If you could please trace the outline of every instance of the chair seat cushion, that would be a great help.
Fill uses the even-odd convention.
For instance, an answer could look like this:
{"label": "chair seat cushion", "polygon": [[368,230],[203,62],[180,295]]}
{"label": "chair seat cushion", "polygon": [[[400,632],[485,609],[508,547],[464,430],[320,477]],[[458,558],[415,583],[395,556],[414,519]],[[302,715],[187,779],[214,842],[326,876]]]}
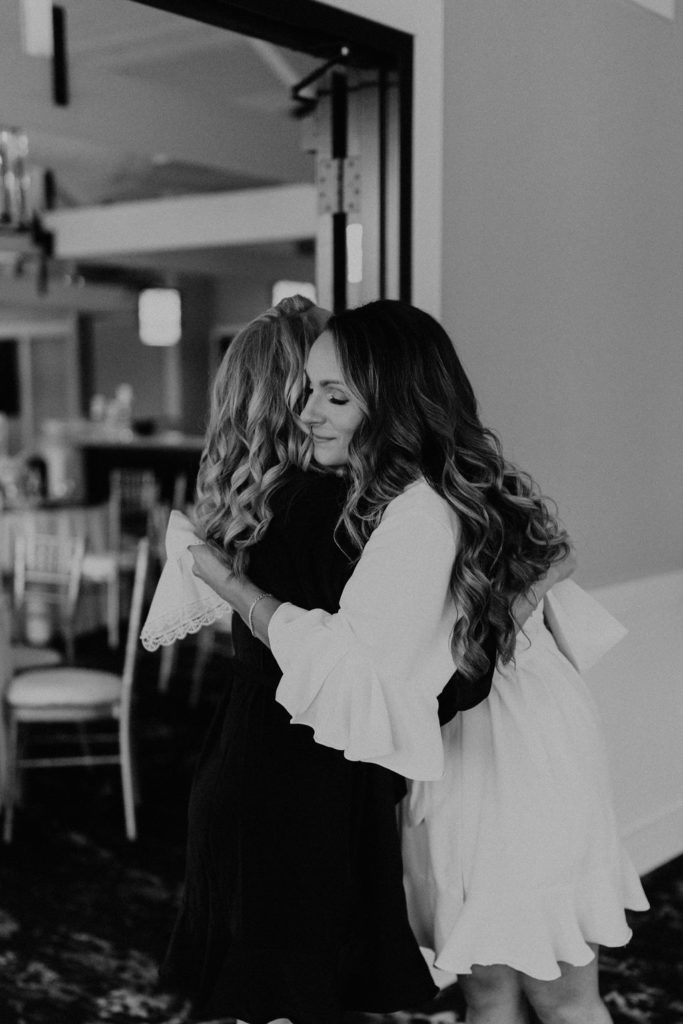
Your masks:
{"label": "chair seat cushion", "polygon": [[115,675],[107,672],[69,667],[28,671],[19,675],[12,680],[6,695],[7,702],[14,707],[94,706],[118,701],[121,696],[122,686],[121,679]]}
{"label": "chair seat cushion", "polygon": [[62,654],[57,650],[50,648],[41,648],[33,646],[20,644],[11,644],[11,656],[13,668],[17,672],[22,672],[31,669],[39,669],[59,665],[63,660]]}
{"label": "chair seat cushion", "polygon": [[96,582],[107,582],[117,578],[118,560],[115,552],[103,552],[101,553],[86,553],[83,560],[82,567],[82,578],[89,581]]}

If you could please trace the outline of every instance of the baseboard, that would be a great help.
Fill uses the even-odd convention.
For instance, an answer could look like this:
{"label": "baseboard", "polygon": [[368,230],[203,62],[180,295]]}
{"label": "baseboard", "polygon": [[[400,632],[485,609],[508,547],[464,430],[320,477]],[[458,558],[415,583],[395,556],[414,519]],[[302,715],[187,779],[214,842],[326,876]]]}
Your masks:
{"label": "baseboard", "polygon": [[683,710],[683,645],[680,638],[683,619],[683,571],[677,570],[591,589],[591,594],[628,628],[628,636],[586,675],[603,717],[612,770],[622,837],[639,873],[644,874],[683,853],[683,761],[681,757]]}
{"label": "baseboard", "polygon": [[676,803],[660,809],[654,814],[635,823],[621,836],[639,874],[644,875],[683,853],[683,798]]}

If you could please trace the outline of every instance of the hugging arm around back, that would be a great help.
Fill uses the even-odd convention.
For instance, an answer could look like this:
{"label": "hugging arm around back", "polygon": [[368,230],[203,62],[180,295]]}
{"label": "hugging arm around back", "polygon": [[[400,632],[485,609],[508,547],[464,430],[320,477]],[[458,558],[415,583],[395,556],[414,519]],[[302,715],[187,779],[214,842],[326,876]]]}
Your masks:
{"label": "hugging arm around back", "polygon": [[341,596],[338,611],[332,615],[318,608],[311,611],[285,603],[278,607],[269,624],[270,647],[283,673],[275,698],[290,712],[293,724],[310,725],[318,742],[344,751],[347,759],[373,762],[410,778],[439,778],[444,762],[438,715],[437,698],[454,669],[450,638],[456,611],[449,592],[449,579],[457,545],[458,522],[444,501],[422,481],[413,484],[389,504],[380,525],[372,533]]}
{"label": "hugging arm around back", "polygon": [[[490,692],[497,659],[497,651],[494,637],[490,632],[483,644],[483,648],[488,660],[488,668],[480,675],[474,678],[469,678],[456,671],[451,677],[439,696],[439,721],[442,726],[450,721],[457,713],[474,707],[487,698]],[[572,574],[576,566],[576,559],[573,549],[567,558],[560,562],[552,565],[547,575],[533,585],[528,592],[519,596],[512,605],[512,612],[516,625],[516,633],[522,630],[525,622],[536,609],[547,592],[556,583]]]}
{"label": "hugging arm around back", "polygon": [[[331,537],[331,519],[327,525],[339,582],[346,578],[338,613],[318,608],[310,610],[268,596],[253,606],[251,620],[257,636],[271,648],[284,673],[277,698],[291,714],[293,722],[313,726],[317,741],[344,750],[347,757],[381,764],[409,777],[438,777],[442,749],[434,728],[446,723],[458,712],[473,707],[488,696],[495,667],[495,645],[489,636],[484,646],[490,665],[478,678],[470,679],[454,671],[448,638],[457,613],[448,596],[448,583],[458,537],[458,521],[439,496],[423,482],[413,485],[391,503],[354,569],[346,555],[340,558]],[[233,578],[206,548],[194,548],[196,572],[236,609],[245,622],[260,590],[251,580]],[[513,610],[520,626],[548,588],[573,569],[573,563],[552,568],[547,577],[535,585],[533,598],[520,597]],[[305,529],[315,529],[315,519]],[[431,741],[432,754],[425,752]]]}

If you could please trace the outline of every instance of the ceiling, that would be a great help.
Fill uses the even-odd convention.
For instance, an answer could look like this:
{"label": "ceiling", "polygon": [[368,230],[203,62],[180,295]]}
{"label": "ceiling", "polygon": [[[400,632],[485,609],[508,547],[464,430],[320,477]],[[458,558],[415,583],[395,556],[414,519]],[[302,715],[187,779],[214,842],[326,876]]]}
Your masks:
{"label": "ceiling", "polygon": [[[70,100],[68,107],[56,107],[52,102],[49,58],[26,56],[22,50],[20,0],[4,0],[0,7],[0,123],[19,125],[28,132],[31,161],[55,171],[57,207],[63,209],[313,181],[313,159],[305,146],[311,123],[297,118],[290,88],[318,65],[317,58],[173,15],[130,0],[59,0],[66,14]],[[240,249],[216,248],[116,257],[116,265],[223,276],[239,272],[258,273],[260,267],[288,260],[310,261],[310,246],[277,244]]]}

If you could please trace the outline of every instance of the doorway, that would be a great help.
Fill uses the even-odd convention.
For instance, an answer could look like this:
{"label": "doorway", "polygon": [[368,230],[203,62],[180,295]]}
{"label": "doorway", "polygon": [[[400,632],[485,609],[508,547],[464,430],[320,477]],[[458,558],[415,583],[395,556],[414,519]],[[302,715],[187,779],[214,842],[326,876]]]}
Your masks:
{"label": "doorway", "polygon": [[292,90],[293,100],[301,103],[300,116],[312,119],[317,184],[316,253],[316,282],[319,302],[337,311],[381,296],[411,300],[411,191],[413,39],[410,34],[312,0],[290,0],[286,5],[273,0],[133,0],[139,3],[314,56],[321,64]]}

